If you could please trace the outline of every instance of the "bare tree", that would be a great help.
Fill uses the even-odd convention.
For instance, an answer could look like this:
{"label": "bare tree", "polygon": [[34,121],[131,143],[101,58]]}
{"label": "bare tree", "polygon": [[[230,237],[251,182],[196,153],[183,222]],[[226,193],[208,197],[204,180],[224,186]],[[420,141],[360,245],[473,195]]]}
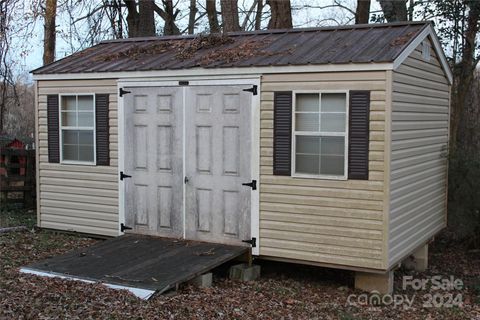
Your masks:
{"label": "bare tree", "polygon": [[138,2],[139,12],[139,30],[141,36],[156,36],[154,13],[154,8],[155,4],[153,0],[142,0]]}
{"label": "bare tree", "polygon": [[457,137],[461,118],[464,112],[467,101],[467,95],[474,77],[476,67],[480,59],[474,55],[477,48],[476,41],[479,30],[480,16],[480,2],[474,0],[466,1],[469,8],[466,23],[466,27],[463,38],[463,45],[460,62],[455,65],[453,69],[454,73],[454,82],[452,88],[452,104],[451,127],[450,143],[452,148],[457,147]]}
{"label": "bare tree", "polygon": [[406,7],[407,0],[378,0],[384,14],[385,19],[389,22],[407,21],[407,5]]}
{"label": "bare tree", "polygon": [[371,4],[371,0],[357,0],[357,4],[355,18],[355,24],[367,24],[369,21],[370,8]]}
{"label": "bare tree", "polygon": [[15,80],[13,74],[13,64],[10,58],[11,52],[11,41],[12,27],[14,22],[13,18],[15,14],[15,9],[18,3],[18,0],[2,0],[0,3],[0,133],[4,132],[5,128],[5,119],[9,104],[13,103],[18,104],[18,95],[15,86]]}
{"label": "bare tree", "polygon": [[128,12],[126,20],[127,20],[128,28],[128,38],[140,36],[139,35],[139,22],[140,18],[139,14],[137,10],[137,5],[135,0],[123,0]]}
{"label": "bare tree", "polygon": [[225,32],[240,31],[239,17],[238,12],[238,0],[220,0],[221,5],[222,23],[224,33]]}
{"label": "bare tree", "polygon": [[180,11],[177,8],[175,11],[174,5],[172,0],[162,0],[162,4],[163,8],[162,8],[157,5],[154,6],[154,11],[164,20],[164,24],[163,35],[177,35],[181,33],[178,27],[175,22]]}
{"label": "bare tree", "polygon": [[196,16],[198,9],[196,5],[196,0],[190,0],[189,13],[188,30],[188,34],[193,34],[195,30]]}
{"label": "bare tree", "polygon": [[209,25],[210,33],[219,33],[220,31],[220,27],[218,19],[217,11],[216,6],[216,1],[214,0],[206,0],[206,11]]}
{"label": "bare tree", "polygon": [[255,16],[255,30],[260,30],[261,26],[263,9],[264,7],[264,1],[262,0],[258,0],[257,3],[257,8]]}
{"label": "bare tree", "polygon": [[56,38],[56,26],[57,4],[57,0],[47,0],[45,9],[44,18],[44,43],[43,64],[45,65],[51,63],[55,60]]}
{"label": "bare tree", "polygon": [[266,4],[270,5],[271,16],[270,20],[268,24],[268,29],[280,29],[291,28],[293,27],[291,9],[291,5],[290,0],[267,0]]}

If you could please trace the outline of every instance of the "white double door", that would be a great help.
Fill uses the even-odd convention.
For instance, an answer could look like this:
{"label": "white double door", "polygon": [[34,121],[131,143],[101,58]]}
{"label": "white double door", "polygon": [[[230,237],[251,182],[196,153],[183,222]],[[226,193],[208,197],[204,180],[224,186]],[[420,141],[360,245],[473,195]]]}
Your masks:
{"label": "white double door", "polygon": [[123,179],[125,194],[125,225],[132,228],[130,232],[231,244],[241,244],[243,240],[250,239],[251,199],[252,188],[243,184],[252,182],[251,171],[251,93],[243,91],[245,86],[193,86],[189,87],[132,87],[123,89],[131,92],[124,96],[125,143],[124,148],[124,173],[132,177]]}

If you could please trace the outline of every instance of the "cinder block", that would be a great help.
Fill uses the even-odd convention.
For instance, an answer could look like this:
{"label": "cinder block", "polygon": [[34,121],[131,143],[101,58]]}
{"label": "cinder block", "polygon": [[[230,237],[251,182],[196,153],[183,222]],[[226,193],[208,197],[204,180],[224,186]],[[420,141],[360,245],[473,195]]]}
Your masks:
{"label": "cinder block", "polygon": [[230,279],[234,280],[247,281],[252,281],[256,280],[260,277],[260,273],[261,269],[259,265],[251,265],[251,266],[247,264],[239,264],[231,267],[230,270],[229,275]]}
{"label": "cinder block", "polygon": [[207,288],[212,286],[212,273],[208,273],[201,275],[191,280],[190,279],[190,283],[198,287],[203,288]]}
{"label": "cinder block", "polygon": [[361,272],[355,272],[355,288],[358,289],[369,292],[376,291],[382,294],[389,294],[393,293],[394,272],[391,271],[384,274],[380,274]]}

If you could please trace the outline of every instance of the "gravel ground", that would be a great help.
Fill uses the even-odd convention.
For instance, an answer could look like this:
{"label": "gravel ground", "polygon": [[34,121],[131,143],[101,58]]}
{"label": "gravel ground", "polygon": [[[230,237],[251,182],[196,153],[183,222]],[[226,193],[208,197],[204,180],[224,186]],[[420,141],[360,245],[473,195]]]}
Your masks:
{"label": "gravel ground", "polygon": [[[410,298],[416,295],[410,308],[404,303],[396,307],[392,304],[385,305],[363,304],[361,298],[363,293],[352,289],[353,276],[350,272],[271,262],[258,262],[262,267],[262,277],[259,281],[244,283],[229,281],[226,276],[227,267],[216,269],[213,288],[201,289],[185,285],[176,293],[155,297],[148,301],[142,301],[125,291],[112,290],[100,285],[87,284],[80,282],[32,276],[18,273],[19,267],[76,248],[90,245],[100,240],[44,231],[29,231],[0,234],[0,319],[208,319],[212,318],[229,319],[406,319],[480,319],[480,251],[467,251],[438,240],[431,248],[429,270],[423,274],[402,270],[396,271],[396,295]],[[449,290],[437,290],[430,284],[422,291],[402,290],[402,276],[411,276],[416,279],[427,279],[439,275],[445,281],[451,275],[462,280],[465,284],[462,289]],[[427,308],[423,304],[429,300],[428,294],[432,294],[432,307]],[[356,304],[348,304],[348,298]],[[439,307],[442,298],[444,303]]]}

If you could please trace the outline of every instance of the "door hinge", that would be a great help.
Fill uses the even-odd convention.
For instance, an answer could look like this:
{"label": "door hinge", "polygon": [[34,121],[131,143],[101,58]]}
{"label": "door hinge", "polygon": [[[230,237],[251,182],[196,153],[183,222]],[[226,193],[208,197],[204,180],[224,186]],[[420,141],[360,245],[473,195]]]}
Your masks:
{"label": "door hinge", "polygon": [[131,178],[131,175],[129,175],[125,174],[122,170],[120,173],[120,180],[122,181],[126,178]]}
{"label": "door hinge", "polygon": [[243,91],[247,92],[251,92],[253,95],[257,95],[258,94],[257,85],[253,85],[252,88],[247,89],[243,89]]}
{"label": "door hinge", "polygon": [[126,230],[132,230],[132,228],[128,226],[127,226],[123,223],[121,223],[120,228],[121,232],[124,232]]}
{"label": "door hinge", "polygon": [[125,94],[131,93],[131,91],[127,91],[122,88],[120,88],[119,91],[119,96],[122,97],[123,97],[124,93]]}
{"label": "door hinge", "polygon": [[252,180],[252,182],[248,183],[242,183],[242,185],[251,187],[253,189],[251,190],[256,190],[257,188],[257,183],[256,183],[257,181],[256,180]]}
{"label": "door hinge", "polygon": [[242,240],[242,242],[250,244],[254,249],[256,246],[256,239],[255,237],[251,237],[253,238],[249,240]]}

